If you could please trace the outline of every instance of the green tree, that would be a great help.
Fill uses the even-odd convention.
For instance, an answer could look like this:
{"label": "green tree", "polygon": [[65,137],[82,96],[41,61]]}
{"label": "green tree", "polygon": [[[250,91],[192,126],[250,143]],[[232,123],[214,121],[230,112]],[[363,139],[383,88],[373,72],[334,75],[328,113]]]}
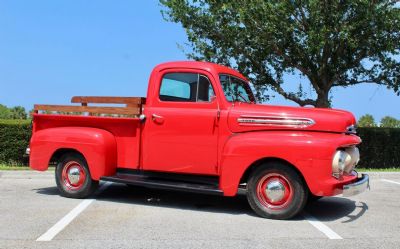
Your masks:
{"label": "green tree", "polygon": [[[398,59],[400,52],[400,10],[395,1],[383,0],[379,1],[363,0],[344,1],[312,0],[274,0],[270,1],[260,0],[239,0],[233,1],[211,0],[159,0],[165,8],[161,11],[165,19],[177,23],[181,23],[187,34],[189,43],[187,45],[192,48],[188,55],[192,59],[211,61],[236,67],[253,82],[259,97],[263,96],[266,90],[271,89],[302,106],[309,105],[320,107],[330,107],[330,90],[335,87],[346,87],[364,83],[372,83],[386,86],[400,95],[400,63]],[[315,98],[309,96],[304,92],[289,92],[282,87],[283,77],[287,73],[299,74],[307,78],[315,92]]]}
{"label": "green tree", "polygon": [[358,121],[358,126],[361,127],[374,127],[378,126],[376,124],[373,116],[369,114],[364,114],[366,115],[361,116]]}
{"label": "green tree", "polygon": [[397,120],[397,119],[390,116],[386,116],[382,118],[380,122],[380,127],[391,128],[400,128],[400,120]]}
{"label": "green tree", "polygon": [[4,105],[0,104],[0,119],[10,119],[10,110]]}
{"label": "green tree", "polygon": [[10,108],[10,118],[13,119],[27,119],[27,114],[25,108],[21,106],[17,106]]}
{"label": "green tree", "polygon": [[0,104],[0,119],[27,119],[27,114],[24,107],[20,106],[16,106],[11,108],[8,108],[7,106]]}

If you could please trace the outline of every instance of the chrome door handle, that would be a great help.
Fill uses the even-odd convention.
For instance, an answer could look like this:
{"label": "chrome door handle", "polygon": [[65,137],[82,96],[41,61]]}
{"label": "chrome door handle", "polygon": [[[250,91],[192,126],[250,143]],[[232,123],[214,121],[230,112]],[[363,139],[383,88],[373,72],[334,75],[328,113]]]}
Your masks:
{"label": "chrome door handle", "polygon": [[154,122],[163,123],[164,122],[164,118],[161,116],[156,114],[152,114],[152,119]]}

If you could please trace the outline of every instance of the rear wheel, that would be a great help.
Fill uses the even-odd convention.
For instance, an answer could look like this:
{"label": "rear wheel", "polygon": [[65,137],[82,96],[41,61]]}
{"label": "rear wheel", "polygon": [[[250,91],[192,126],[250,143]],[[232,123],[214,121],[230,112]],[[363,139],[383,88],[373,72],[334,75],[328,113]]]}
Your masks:
{"label": "rear wheel", "polygon": [[73,198],[84,198],[88,196],[94,192],[98,186],[98,181],[92,180],[89,169],[87,165],[86,161],[83,156],[77,153],[68,153],[63,156],[57,165],[55,175],[57,186],[62,196]]}
{"label": "rear wheel", "polygon": [[299,213],[304,207],[307,201],[308,192],[306,187],[298,173],[291,167],[285,164],[276,162],[262,165],[252,172],[247,183],[247,198],[250,205],[255,212],[262,217],[274,219],[288,219]]}

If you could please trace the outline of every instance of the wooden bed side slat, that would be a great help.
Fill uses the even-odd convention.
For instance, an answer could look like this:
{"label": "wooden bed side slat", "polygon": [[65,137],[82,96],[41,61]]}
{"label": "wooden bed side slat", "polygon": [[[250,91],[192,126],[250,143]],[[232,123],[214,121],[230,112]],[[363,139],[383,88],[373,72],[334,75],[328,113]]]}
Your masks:
{"label": "wooden bed side slat", "polygon": [[131,115],[138,115],[142,112],[140,107],[108,107],[86,106],[79,106],[57,105],[36,105],[34,106],[34,110],[35,112],[42,111],[48,111],[71,112],[84,112],[102,114],[110,114]]}
{"label": "wooden bed side slat", "polygon": [[139,97],[112,97],[92,96],[73,96],[71,100],[72,103],[88,103],[109,104],[128,104],[132,106],[133,105],[139,105],[144,104],[145,100],[145,98]]}

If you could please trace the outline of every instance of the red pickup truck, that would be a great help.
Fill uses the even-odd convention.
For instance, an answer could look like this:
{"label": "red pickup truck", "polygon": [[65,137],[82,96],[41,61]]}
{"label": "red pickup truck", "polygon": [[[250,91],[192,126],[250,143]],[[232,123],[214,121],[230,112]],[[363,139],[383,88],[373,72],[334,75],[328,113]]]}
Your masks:
{"label": "red pickup truck", "polygon": [[35,170],[44,171],[52,161],[56,164],[55,178],[60,194],[66,197],[81,198],[89,196],[96,188],[101,180],[148,187],[229,196],[235,196],[240,189],[245,190],[250,207],[263,218],[288,219],[299,213],[308,201],[324,196],[342,195],[347,196],[358,194],[369,186],[369,175],[355,173],[354,168],[359,160],[358,144],[362,141],[355,133],[356,120],[351,113],[342,110],[277,106],[257,104],[247,79],[234,69],[211,63],[186,61],[160,64],[152,71],[149,81],[147,98],[129,97],[72,97],[73,105],[36,105],[33,117],[33,132],[30,144],[30,167]]}

